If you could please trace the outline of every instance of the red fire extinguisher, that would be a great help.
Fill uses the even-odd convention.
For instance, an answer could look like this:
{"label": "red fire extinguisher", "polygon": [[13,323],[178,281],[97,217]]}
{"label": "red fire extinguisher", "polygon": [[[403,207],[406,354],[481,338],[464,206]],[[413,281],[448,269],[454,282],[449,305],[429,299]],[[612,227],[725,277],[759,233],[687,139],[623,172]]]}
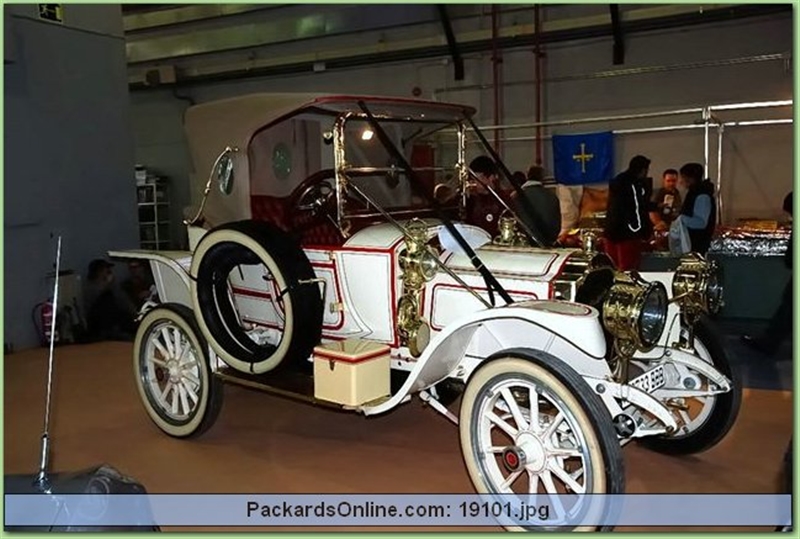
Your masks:
{"label": "red fire extinguisher", "polygon": [[[38,323],[39,327],[37,328],[43,345],[48,345],[51,339],[52,327],[54,312],[54,306],[51,300],[48,300],[37,305],[35,308],[39,310]],[[54,342],[58,342],[59,338],[57,328],[56,330]]]}

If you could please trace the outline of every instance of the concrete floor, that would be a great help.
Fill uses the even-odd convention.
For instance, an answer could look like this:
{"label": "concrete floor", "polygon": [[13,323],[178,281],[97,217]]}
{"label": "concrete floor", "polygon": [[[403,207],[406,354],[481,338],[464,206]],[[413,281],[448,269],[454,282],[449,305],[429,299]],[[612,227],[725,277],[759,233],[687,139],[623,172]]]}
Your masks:
{"label": "concrete floor", "polygon": [[[141,482],[152,493],[474,493],[462,461],[456,427],[415,400],[381,417],[367,419],[362,416],[317,408],[233,386],[225,387],[225,405],[216,426],[198,440],[179,441],[162,434],[145,415],[133,384],[130,343],[104,343],[58,348],[56,356],[54,412],[51,431],[54,442],[52,469],[73,471],[106,462]],[[681,458],[662,456],[630,443],[625,449],[628,493],[775,493],[781,458],[792,433],[792,393],[785,390],[745,389],[743,406],[737,423],[723,443],[703,454]],[[15,353],[5,358],[4,434],[5,438],[5,474],[32,473],[37,469],[45,392],[47,350],[40,349]],[[494,531],[474,528],[462,531]]]}

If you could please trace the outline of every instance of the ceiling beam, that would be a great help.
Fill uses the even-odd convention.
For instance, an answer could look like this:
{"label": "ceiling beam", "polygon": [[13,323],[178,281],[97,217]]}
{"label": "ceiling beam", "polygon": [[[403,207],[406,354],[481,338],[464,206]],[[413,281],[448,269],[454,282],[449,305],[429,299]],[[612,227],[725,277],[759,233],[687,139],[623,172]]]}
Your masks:
{"label": "ceiling beam", "polygon": [[609,4],[610,10],[613,39],[613,65],[619,65],[624,64],[625,58],[625,51],[624,34],[620,15],[619,4]]}
{"label": "ceiling beam", "polygon": [[444,4],[437,4],[437,7],[443,28],[454,67],[454,77],[456,81],[460,81],[464,80],[464,63],[452,27],[451,22]]}
{"label": "ceiling beam", "polygon": [[[448,57],[451,51],[440,35],[421,39],[342,49],[279,57],[275,56],[207,66],[191,65],[180,66],[180,75],[173,84],[186,85],[210,83],[238,79],[259,78],[312,72],[321,65],[327,70],[360,67],[385,63]],[[626,34],[681,27],[783,13],[792,14],[792,6],[779,4],[767,5],[718,5],[700,11],[684,5],[663,6],[637,9],[624,12]],[[543,31],[538,37],[541,45],[560,42],[611,36],[613,32],[609,14],[583,21],[584,26],[574,22],[571,26],[564,21],[552,21],[543,25]],[[518,25],[501,29],[497,44],[500,49],[514,49],[534,46],[537,38],[532,25]],[[487,30],[462,33],[458,37],[460,54],[470,54],[491,51],[493,42]],[[146,90],[154,88],[144,83],[146,70],[154,68],[145,66],[129,66],[129,82],[131,90]]]}

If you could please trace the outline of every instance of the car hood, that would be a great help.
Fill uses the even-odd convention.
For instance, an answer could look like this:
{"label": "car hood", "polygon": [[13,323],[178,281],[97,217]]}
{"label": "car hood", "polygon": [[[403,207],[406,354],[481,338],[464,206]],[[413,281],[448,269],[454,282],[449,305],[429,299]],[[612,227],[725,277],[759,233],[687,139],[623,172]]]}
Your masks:
{"label": "car hood", "polygon": [[[544,250],[494,245],[487,245],[475,251],[482,262],[497,278],[526,279],[541,281],[550,281],[556,277],[564,264],[574,251],[570,249]],[[447,266],[460,274],[469,273],[478,273],[466,254],[460,253],[451,253],[445,256],[444,261]]]}

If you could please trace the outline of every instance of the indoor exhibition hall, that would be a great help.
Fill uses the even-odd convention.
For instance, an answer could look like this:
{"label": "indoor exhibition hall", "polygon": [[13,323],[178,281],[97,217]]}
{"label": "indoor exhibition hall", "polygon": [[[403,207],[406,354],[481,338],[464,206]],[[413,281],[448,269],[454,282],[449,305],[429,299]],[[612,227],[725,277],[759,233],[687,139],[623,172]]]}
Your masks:
{"label": "indoor exhibition hall", "polygon": [[8,532],[474,532],[545,531],[791,532],[793,528],[793,369],[794,4],[457,4],[63,4],[4,4],[4,529]]}

